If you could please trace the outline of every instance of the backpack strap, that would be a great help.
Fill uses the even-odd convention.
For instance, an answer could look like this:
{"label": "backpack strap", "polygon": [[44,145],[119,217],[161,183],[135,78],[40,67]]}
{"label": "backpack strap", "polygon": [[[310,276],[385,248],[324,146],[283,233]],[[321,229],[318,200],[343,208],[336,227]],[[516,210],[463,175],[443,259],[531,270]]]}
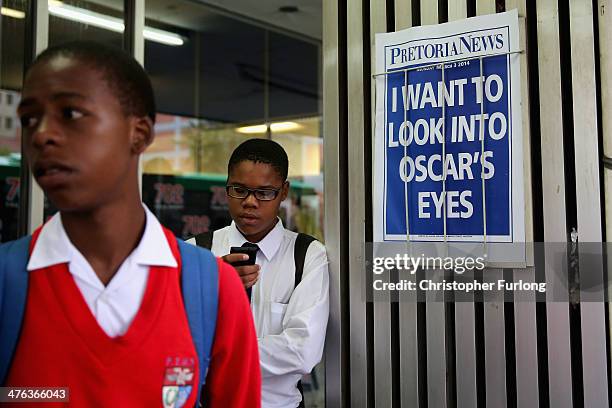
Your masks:
{"label": "backpack strap", "polygon": [[203,233],[202,233],[195,236],[195,238],[197,246],[199,246],[210,250],[212,248],[212,244],[213,236],[214,231],[208,231]]}
{"label": "backpack strap", "polygon": [[16,241],[9,242],[0,246],[0,385],[5,382],[17,344],[24,316],[26,301],[29,275],[26,269],[29,256],[29,248],[32,236],[27,236]]}
{"label": "backpack strap", "polygon": [[302,233],[298,233],[295,244],[294,253],[295,273],[294,286],[294,290],[301,281],[302,278],[305,260],[307,250],[311,243],[317,239],[309,235]]}
{"label": "backpack strap", "polygon": [[[302,233],[298,233],[295,244],[294,251],[295,274],[294,283],[294,290],[300,283],[302,278],[306,254],[308,248],[312,242],[316,240],[315,238],[309,235]],[[299,407],[304,407],[304,396],[302,384],[301,380],[297,382],[297,387],[300,393],[301,397],[301,401]]]}
{"label": "backpack strap", "polygon": [[183,297],[187,316],[192,337],[199,358],[200,378],[201,386],[199,387],[197,401],[200,401],[201,395],[206,379],[215,334],[218,306],[218,278],[217,261],[211,252],[186,243],[180,239],[177,240],[181,256],[182,268],[181,278]]}

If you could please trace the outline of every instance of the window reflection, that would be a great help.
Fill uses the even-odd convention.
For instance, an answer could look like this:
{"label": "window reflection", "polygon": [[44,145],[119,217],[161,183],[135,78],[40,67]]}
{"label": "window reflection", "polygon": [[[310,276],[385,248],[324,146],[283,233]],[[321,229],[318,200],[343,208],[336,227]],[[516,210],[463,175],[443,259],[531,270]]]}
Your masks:
{"label": "window reflection", "polygon": [[122,47],[123,31],[120,27],[123,25],[123,0],[94,1],[72,0],[49,0],[49,33],[48,44],[51,46],[74,40],[90,40],[104,43],[118,47]]}
{"label": "window reflection", "polygon": [[[220,125],[191,118],[158,114],[156,128],[156,140],[143,156],[143,199],[165,224],[178,235],[186,238],[199,233],[220,228],[230,223],[224,188],[229,158],[235,147],[245,140],[267,134],[267,127],[256,133],[244,133],[244,130],[261,128],[261,125],[242,126],[230,125]],[[272,139],[280,143],[287,152],[290,164],[288,177],[291,183],[289,199],[282,203],[281,214],[286,228],[307,233],[323,240],[322,196],[323,190],[322,167],[322,140],[319,134],[320,116],[283,122],[273,122],[270,127],[274,129],[274,124],[292,123],[296,128],[271,132]]]}
{"label": "window reflection", "polygon": [[159,112],[156,127],[156,140],[143,156],[143,199],[165,224],[183,238],[227,225],[231,222],[223,196],[228,160],[235,147],[245,140],[255,137],[269,137],[280,143],[287,151],[290,163],[289,176],[292,186],[289,199],[284,202],[282,212],[286,228],[303,231],[323,240],[322,217],[322,141],[320,131],[319,44],[268,30],[265,26],[252,24],[187,1],[159,2],[147,3],[146,26],[178,34],[185,40],[181,46],[171,46],[150,41],[145,42],[145,67],[153,82]]}

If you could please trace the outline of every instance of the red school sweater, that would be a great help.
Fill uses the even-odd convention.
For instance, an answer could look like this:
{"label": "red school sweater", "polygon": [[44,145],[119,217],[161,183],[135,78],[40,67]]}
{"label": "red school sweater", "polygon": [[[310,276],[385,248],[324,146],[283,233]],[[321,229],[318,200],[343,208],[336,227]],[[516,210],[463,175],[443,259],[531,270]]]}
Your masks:
{"label": "red school sweater", "polygon": [[[175,238],[170,231],[164,230],[179,268],[151,267],[142,304],[127,332],[122,336],[111,338],[100,327],[88,307],[65,263],[30,272],[25,314],[20,337],[5,386],[22,387],[69,387],[71,407],[195,407],[199,378],[198,359],[191,337],[180,288],[180,256]],[[232,267],[218,259],[219,281],[219,299],[216,331],[204,394],[205,406],[222,407],[260,407],[260,372],[256,338],[250,308],[241,283]],[[37,403],[30,406],[67,406],[63,403]],[[32,249],[35,245],[40,229],[33,236]],[[18,407],[27,407],[31,404],[18,403]]]}

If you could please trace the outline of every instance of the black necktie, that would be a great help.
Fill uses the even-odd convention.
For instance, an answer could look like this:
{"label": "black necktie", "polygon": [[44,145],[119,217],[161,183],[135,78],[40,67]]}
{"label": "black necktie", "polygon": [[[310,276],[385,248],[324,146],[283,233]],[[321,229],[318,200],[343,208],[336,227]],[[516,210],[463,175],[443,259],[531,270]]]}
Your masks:
{"label": "black necktie", "polygon": [[[246,242],[241,246],[244,247],[248,247],[257,248],[259,251],[259,248],[257,244],[249,243],[251,242]],[[249,300],[249,302],[251,302],[252,294],[252,286],[248,288],[246,288],[246,290],[247,296]]]}

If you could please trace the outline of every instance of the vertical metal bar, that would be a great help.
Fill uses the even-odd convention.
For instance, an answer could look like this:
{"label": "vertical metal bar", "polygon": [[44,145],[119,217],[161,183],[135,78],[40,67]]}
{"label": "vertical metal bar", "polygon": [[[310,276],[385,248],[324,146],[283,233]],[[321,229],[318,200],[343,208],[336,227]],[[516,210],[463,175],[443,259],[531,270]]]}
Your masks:
{"label": "vertical metal bar", "polygon": [[365,162],[363,136],[365,132],[364,111],[364,89],[363,72],[364,68],[363,49],[370,44],[364,44],[363,33],[363,2],[347,1],[347,65],[348,97],[348,135],[353,136],[348,144],[348,199],[350,203],[349,236],[349,252],[351,256],[349,262],[349,310],[350,324],[349,328],[350,354],[351,407],[366,408],[369,393],[367,376],[372,374],[368,371],[367,356],[366,306],[362,294],[366,285],[365,256],[365,191],[363,181]]}
{"label": "vertical metal bar", "polygon": [[[599,52],[600,72],[612,72],[612,4],[610,0],[599,0],[597,13],[598,17],[599,37]],[[603,152],[607,157],[612,157],[612,78],[608,75],[601,75],[601,90],[600,88],[602,110]],[[604,169],[606,237],[608,241],[612,240],[612,170]],[[612,260],[609,256],[607,268],[607,278],[608,282],[612,282]],[[612,303],[608,303],[609,316],[612,316]],[[609,355],[612,355],[612,341],[610,343]],[[612,337],[612,324],[608,336]]]}
{"label": "vertical metal bar", "polygon": [[343,240],[341,229],[341,173],[339,157],[343,154],[340,148],[340,107],[339,74],[340,58],[339,54],[338,11],[338,0],[323,1],[323,39],[322,43],[323,57],[323,127],[324,131],[323,150],[325,167],[324,176],[324,219],[325,241],[329,264],[330,284],[330,314],[326,338],[325,357],[325,384],[326,402],[329,406],[344,407],[343,384],[344,377],[343,362],[345,357],[342,346],[342,318],[347,319],[342,315],[341,273],[343,265],[341,244]]}
{"label": "vertical metal bar", "polygon": [[[514,305],[515,325],[515,341],[517,404],[517,408],[535,408],[539,407],[538,365],[537,333],[537,329],[535,305],[535,293],[528,300],[526,295],[520,295],[523,297],[522,301],[515,301]],[[525,270],[514,270],[514,277],[517,282],[521,277],[524,281],[531,282],[535,282],[535,270],[532,266]]]}
{"label": "vertical metal bar", "polygon": [[145,0],[132,0],[134,3],[134,18],[133,22],[134,26],[133,41],[133,54],[134,58],[144,66],[144,54],[145,42],[144,38],[145,16]]}
{"label": "vertical metal bar", "polygon": [[[504,303],[503,292],[492,294],[485,292],[484,315],[485,344],[486,404],[487,407],[505,408],[507,404],[506,374],[505,329]],[[486,269],[483,275],[483,281],[496,284],[498,280],[503,279],[503,270],[499,269]]]}
{"label": "vertical metal bar", "polygon": [[411,27],[413,26],[412,19],[412,1],[420,1],[418,0],[395,0],[395,26],[396,30],[399,30]]}
{"label": "vertical metal bar", "polygon": [[539,70],[540,76],[539,86],[541,95],[540,100],[541,131],[542,135],[543,192],[544,208],[546,208],[544,223],[544,230],[546,241],[555,242],[567,242],[566,236],[564,186],[564,164],[561,89],[561,82],[559,44],[559,20],[557,0],[544,0],[536,3],[537,7],[537,15]]}
{"label": "vertical metal bar", "polygon": [[[30,180],[29,184],[30,188],[29,193],[29,232],[32,233],[40,225],[44,222],[44,193],[35,181],[32,173],[28,172]],[[36,31],[35,54],[38,55],[48,47],[49,23],[48,5],[46,0],[36,0],[36,12],[34,16],[36,20],[35,25]]]}
{"label": "vertical metal bar", "polygon": [[419,408],[418,367],[419,358],[418,349],[417,303],[412,301],[404,301],[399,304],[400,324],[400,367],[401,387],[400,394],[402,407],[408,407]]}
{"label": "vertical metal bar", "polygon": [[393,358],[391,354],[391,339],[390,334],[391,330],[390,305],[387,301],[379,301],[374,303],[374,374],[374,385],[375,407],[380,408],[387,408],[391,406],[392,390],[392,378],[391,359]]}
{"label": "vertical metal bar", "polygon": [[[455,332],[456,388],[457,396],[456,398],[457,408],[472,408],[477,406],[476,371],[475,316],[475,311],[473,301],[474,298],[473,294],[463,296],[464,301],[455,303]],[[448,0],[448,15],[449,21],[451,21],[467,18],[467,4],[466,0]]]}
{"label": "vertical metal bar", "polygon": [[124,19],[125,29],[123,35],[124,50],[132,55],[140,64],[144,66],[144,39],[143,35],[145,15],[145,0],[124,0]]}
{"label": "vertical metal bar", "polygon": [[[600,69],[602,73],[612,71],[612,2],[609,0],[599,0],[597,13],[599,21],[599,50]],[[602,126],[603,134],[603,144],[604,154],[609,157],[612,157],[612,78],[608,75],[601,75]],[[612,240],[612,196],[606,190],[605,201],[606,234],[608,240]],[[608,181],[612,181],[612,170],[606,170],[606,189],[612,186]]]}
{"label": "vertical metal bar", "polygon": [[[20,145],[21,156],[20,160],[19,179],[20,179],[19,192],[20,196],[17,219],[17,236],[20,237],[29,234],[30,214],[29,210],[30,194],[30,185],[33,181],[24,154],[24,144],[22,139]],[[24,62],[32,60],[35,54],[36,32],[36,25],[34,21],[36,14],[36,2],[32,0],[27,3],[27,11],[25,23],[24,38]],[[0,31],[2,29],[0,16]],[[23,76],[25,76],[26,65],[24,71]]]}
{"label": "vertical metal bar", "polygon": [[421,20],[421,25],[425,25],[438,24],[439,20],[438,5],[438,1],[430,0],[420,0]]}
{"label": "vertical metal bar", "polygon": [[467,0],[448,0],[448,17],[449,21],[452,21],[467,18]]}
{"label": "vertical metal bar", "polygon": [[[570,4],[570,26],[572,62],[572,91],[574,106],[573,112],[576,183],[577,218],[579,238],[580,242],[602,242],[601,222],[598,134],[595,67],[595,57],[593,48],[584,44],[594,44],[593,7],[592,0],[572,0]],[[607,355],[606,350],[605,313],[603,304],[598,302],[582,302],[581,307],[582,351],[584,399],[584,406],[589,407],[607,406],[608,401]],[[586,266],[580,256],[579,261],[581,276],[603,282],[603,265],[595,266]],[[584,282],[588,279],[580,279]]]}
{"label": "vertical metal bar", "polygon": [[475,315],[473,299],[473,294],[466,295],[462,295],[464,301],[455,303],[455,318],[456,360],[457,408],[473,408],[477,406],[476,373],[476,356],[475,333]]}
{"label": "vertical metal bar", "polygon": [[495,0],[476,0],[476,15],[494,14],[496,11],[496,4]]}
{"label": "vertical metal bar", "polygon": [[[446,408],[448,399],[446,386],[447,378],[446,349],[446,334],[445,330],[446,326],[445,305],[441,300],[436,301],[428,296],[426,307],[427,359],[427,376],[428,408]],[[435,271],[425,270],[432,282],[440,282],[443,277],[443,271]]]}
{"label": "vertical metal bar", "polygon": [[[19,235],[25,235],[34,231],[37,227],[43,223],[44,203],[44,194],[42,190],[35,181],[33,176],[28,167],[25,160],[25,156],[22,153],[20,176],[20,200]],[[48,5],[46,0],[32,0],[29,4],[30,8],[28,14],[28,23],[31,24],[30,31],[26,37],[30,40],[26,45],[29,51],[25,57],[28,64],[48,46],[48,30],[49,22]],[[21,152],[24,152],[24,141],[22,138]]]}
{"label": "vertical metal bar", "polygon": [[134,38],[135,26],[134,28],[135,20],[135,2],[132,0],[123,0],[123,14],[124,26],[125,28],[123,32],[122,39],[123,47],[124,51],[132,55],[134,54]]}
{"label": "vertical metal bar", "polygon": [[[530,117],[529,82],[528,59],[530,56],[529,49],[527,48],[526,5],[527,0],[506,0],[506,10],[517,9],[519,16],[519,27],[520,49],[525,51],[517,56],[520,60],[521,84],[522,117],[523,151],[523,166],[525,213],[525,238],[527,243],[531,243],[534,239],[533,232],[533,208],[531,156]],[[533,247],[530,245],[526,247],[528,265],[533,265]]]}
{"label": "vertical metal bar", "polygon": [[[374,302],[374,389],[375,407],[386,408],[391,407],[392,389],[392,361],[393,357],[391,354],[391,311],[390,304],[384,301]],[[386,32],[386,21],[387,9],[385,0],[370,0],[370,48],[374,45],[375,34],[378,33]],[[371,72],[375,72],[375,58],[371,59]],[[372,107],[372,117],[375,117],[375,105],[373,102]]]}
{"label": "vertical metal bar", "polygon": [[[145,10],[145,0],[124,0],[124,21],[125,29],[123,35],[124,50],[129,53],[144,67],[144,32]],[[142,195],[142,185],[143,169],[142,158],[140,158],[138,168],[138,177],[140,190]]]}
{"label": "vertical metal bar", "polygon": [[[548,373],[549,371],[549,394],[550,406],[571,408],[573,406],[572,399],[571,358],[569,320],[567,302],[547,303]],[[547,281],[550,279],[547,275]]]}
{"label": "vertical metal bar", "polygon": [[[543,0],[536,3],[537,17],[537,36],[538,44],[541,140],[542,148],[542,179],[544,218],[544,237],[547,242],[566,242],[566,222],[563,134],[561,96],[561,81],[559,43],[559,16],[557,0]],[[569,313],[567,303],[558,303],[546,302],[547,314],[548,362],[550,406],[561,408],[572,407],[571,350],[570,345]],[[559,255],[549,250],[545,251],[546,261],[545,273],[547,282],[554,282],[556,274],[560,266],[553,263]]]}
{"label": "vertical metal bar", "polygon": [[[485,291],[484,318],[485,344],[485,372],[486,406],[504,408],[507,403],[506,377],[505,328],[504,303],[503,294],[497,294],[489,297]],[[487,229],[486,194],[484,172],[484,158],[485,136],[484,106],[486,98],[483,57],[479,57],[480,86],[481,94],[479,131],[481,146],[481,172],[483,216],[483,244],[486,255]],[[495,13],[495,0],[477,0],[477,15],[481,15]],[[503,278],[503,269],[488,269],[484,271],[483,278],[484,282],[496,282]]]}
{"label": "vertical metal bar", "polygon": [[584,242],[598,242],[602,240],[601,227],[601,216],[599,180],[599,163],[597,109],[595,73],[595,57],[593,48],[584,44],[594,44],[592,1],[588,0],[572,0],[570,4],[570,25],[572,64],[572,83],[574,126],[574,144],[575,152],[577,208],[579,241]]}
{"label": "vertical metal bar", "polygon": [[[525,236],[526,242],[533,242],[533,210],[531,157],[530,116],[529,82],[528,59],[530,55],[527,46],[526,9],[526,2],[529,0],[506,0],[506,10],[517,9],[519,16],[519,29],[520,49],[525,51],[517,56],[520,61],[521,85],[522,128],[523,140],[523,174],[525,222]],[[533,265],[533,247],[530,245],[525,248],[527,253],[527,265]]]}
{"label": "vertical metal bar", "polygon": [[[539,408],[538,353],[537,344],[537,330],[535,300],[535,294],[528,299],[514,303],[515,329],[514,337],[515,341],[517,408]],[[522,126],[523,137],[525,220],[526,247],[528,265],[533,265],[533,252],[530,243],[534,241],[533,226],[533,204],[531,178],[531,151],[528,64],[529,51],[527,47],[526,12],[526,0],[506,0],[506,10],[518,9],[519,19],[519,33],[522,49],[527,51],[520,55],[522,114],[523,121]],[[517,269],[513,271],[515,281],[521,280],[535,282],[535,268],[530,267],[524,270]]]}
{"label": "vertical metal bar", "polygon": [[[2,30],[3,16],[1,12],[0,15],[0,81],[3,77],[3,73],[1,67],[1,65],[3,57],[3,48],[2,43],[3,35]],[[0,11],[4,6],[3,0],[0,0]]]}
{"label": "vertical metal bar", "polygon": [[[399,314],[400,357],[400,381],[401,385],[400,396],[401,406],[419,408],[419,389],[418,364],[419,360],[418,347],[418,331],[417,304],[411,300],[401,300],[401,295],[400,293]],[[412,26],[412,1],[420,1],[418,0],[395,0],[395,26],[397,30],[407,28]],[[407,101],[407,91],[405,96],[403,96],[404,106],[404,123],[407,119],[406,111]],[[407,90],[408,80],[408,73],[406,70],[404,82]],[[409,229],[407,226],[407,236],[409,236]]]}

